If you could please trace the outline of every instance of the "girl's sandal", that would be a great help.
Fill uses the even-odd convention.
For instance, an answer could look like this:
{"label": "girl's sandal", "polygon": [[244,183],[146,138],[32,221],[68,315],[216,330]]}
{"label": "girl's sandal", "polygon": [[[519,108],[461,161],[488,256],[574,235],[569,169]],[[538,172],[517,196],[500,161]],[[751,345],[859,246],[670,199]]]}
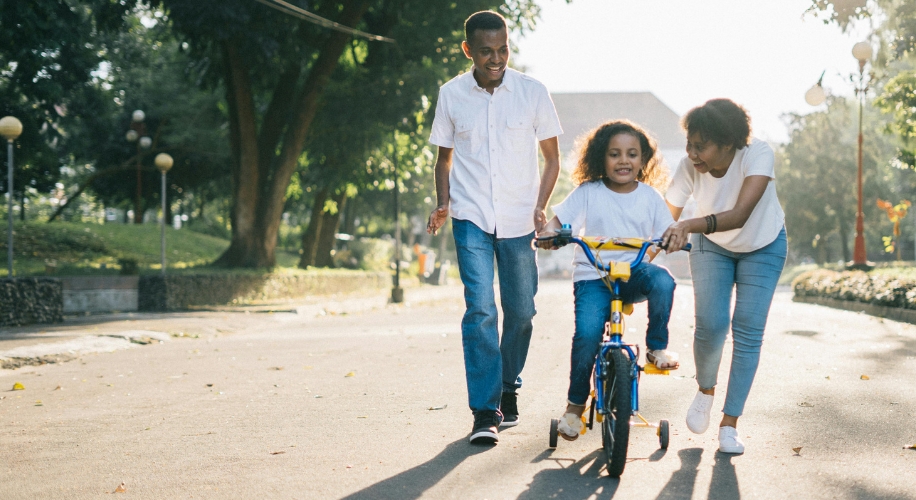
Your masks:
{"label": "girl's sandal", "polygon": [[675,352],[663,349],[659,350],[646,350],[646,359],[660,369],[665,370],[673,370],[679,368],[678,354]]}
{"label": "girl's sandal", "polygon": [[561,419],[559,419],[559,424],[557,428],[559,436],[568,441],[574,441],[583,433],[584,425],[580,416],[570,412],[571,413],[565,413]]}

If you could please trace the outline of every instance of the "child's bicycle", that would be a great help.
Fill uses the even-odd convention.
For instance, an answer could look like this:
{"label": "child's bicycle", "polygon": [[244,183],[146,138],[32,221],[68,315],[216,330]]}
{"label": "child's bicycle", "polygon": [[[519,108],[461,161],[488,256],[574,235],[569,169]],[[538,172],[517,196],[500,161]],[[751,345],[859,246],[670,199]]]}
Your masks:
{"label": "child's bicycle", "polygon": [[[610,313],[594,370],[594,389],[589,407],[589,418],[582,417],[586,427],[591,430],[596,419],[601,425],[603,446],[606,457],[608,475],[619,478],[625,468],[630,426],[655,428],[662,449],[667,449],[669,441],[669,421],[663,420],[656,424],[649,422],[638,413],[638,385],[640,373],[668,375],[669,370],[657,368],[653,363],[639,366],[639,345],[622,343],[624,327],[623,314],[632,314],[633,304],[624,304],[620,296],[620,283],[629,280],[631,267],[641,263],[648,249],[653,246],[661,248],[661,240],[645,240],[634,238],[572,237],[570,225],[564,224],[556,236],[537,238],[536,241],[551,241],[556,248],[573,242],[580,246],[595,269],[608,273],[604,279],[612,293]],[[632,264],[625,262],[610,262],[605,266],[590,249],[634,251],[638,253]],[[549,446],[556,449],[557,443],[559,419],[551,419]],[[690,251],[689,243],[683,250]],[[631,420],[634,415],[639,420]]]}

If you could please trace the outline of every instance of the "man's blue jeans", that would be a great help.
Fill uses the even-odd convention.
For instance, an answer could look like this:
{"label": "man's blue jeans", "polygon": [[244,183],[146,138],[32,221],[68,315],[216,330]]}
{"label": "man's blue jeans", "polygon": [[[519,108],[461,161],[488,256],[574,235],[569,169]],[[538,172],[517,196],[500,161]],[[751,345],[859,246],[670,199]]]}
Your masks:
{"label": "man's blue jeans", "polygon": [[[611,292],[601,279],[578,281],[574,283],[575,317],[575,331],[572,343],[570,378],[567,402],[578,405],[584,405],[590,392],[590,380],[602,338],[610,313]],[[645,343],[650,350],[666,349],[668,344],[668,326],[673,300],[675,281],[666,268],[645,262],[631,269],[631,278],[620,286],[621,297],[624,303],[636,303],[648,300],[648,325]]]}
{"label": "man's blue jeans", "polygon": [[[705,390],[716,386],[725,341],[731,324],[733,351],[723,413],[735,417],[741,416],[758,367],[765,325],[776,286],[785,262],[787,251],[786,233],[784,228],[773,242],[753,252],[737,253],[725,249],[699,234],[692,235],[692,248],[689,258],[694,287],[696,318],[694,353],[699,387]],[[731,311],[732,289],[736,289],[734,312]]]}
{"label": "man's blue jeans", "polygon": [[[521,372],[525,364],[532,332],[532,319],[536,313],[534,301],[538,282],[536,255],[530,244],[535,233],[515,238],[499,238],[482,230],[470,221],[453,219],[453,225],[460,275],[465,288],[466,311],[462,321],[462,338],[470,408],[474,412],[499,409],[502,392],[514,392],[522,386]],[[498,328],[498,314],[495,302],[494,279],[495,267],[498,271],[503,322],[501,342]]]}

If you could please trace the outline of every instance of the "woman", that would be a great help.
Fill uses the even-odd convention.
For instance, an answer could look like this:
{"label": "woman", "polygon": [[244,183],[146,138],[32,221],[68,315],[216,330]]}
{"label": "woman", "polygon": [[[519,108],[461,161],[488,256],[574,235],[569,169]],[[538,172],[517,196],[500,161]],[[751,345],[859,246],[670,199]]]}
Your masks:
{"label": "woman", "polygon": [[[743,453],[745,448],[736,429],[757,369],[765,324],[776,285],[784,265],[787,249],[784,216],[776,195],[773,150],[764,142],[750,137],[750,118],[742,107],[727,99],[715,99],[691,110],[681,123],[687,132],[687,157],[680,162],[665,197],[675,222],[662,236],[670,252],[677,251],[690,240],[693,247],[689,258],[694,288],[696,315],[694,353],[699,390],[687,414],[687,426],[694,433],[704,433],[708,428],[724,343],[731,323],[733,351],[723,414],[719,429],[719,451],[726,453]],[[698,217],[680,221],[683,208],[691,194],[696,201]],[[733,288],[736,292],[734,312],[730,311]]]}

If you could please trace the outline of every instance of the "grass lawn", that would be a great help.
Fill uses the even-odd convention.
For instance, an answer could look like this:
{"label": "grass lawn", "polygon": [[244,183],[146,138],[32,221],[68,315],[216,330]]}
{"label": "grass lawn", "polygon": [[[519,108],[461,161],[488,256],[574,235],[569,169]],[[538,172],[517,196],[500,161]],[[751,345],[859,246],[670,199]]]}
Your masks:
{"label": "grass lawn", "polygon": [[[92,275],[120,274],[122,260],[135,260],[141,274],[160,272],[160,226],[152,224],[135,225],[58,222],[17,222],[14,229],[14,272],[16,276],[63,275]],[[227,272],[208,266],[230,245],[228,240],[198,233],[185,229],[178,230],[166,227],[166,257],[169,272]],[[295,268],[299,256],[278,249],[277,254],[278,268]],[[0,253],[5,261],[7,250],[7,238],[5,233],[0,244]],[[262,269],[249,272],[263,273]]]}

